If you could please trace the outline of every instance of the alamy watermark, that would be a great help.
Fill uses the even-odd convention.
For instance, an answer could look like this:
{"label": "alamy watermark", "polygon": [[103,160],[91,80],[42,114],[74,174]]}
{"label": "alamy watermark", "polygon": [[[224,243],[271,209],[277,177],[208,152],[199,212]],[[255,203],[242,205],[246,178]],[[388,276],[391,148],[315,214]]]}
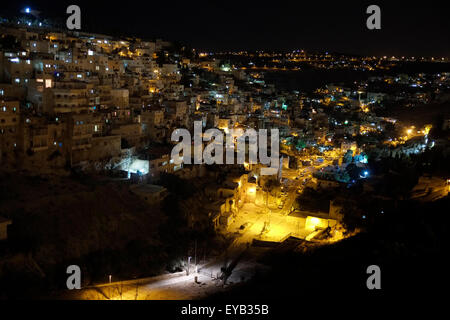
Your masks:
{"label": "alamy watermark", "polygon": [[66,25],[69,30],[80,30],[81,28],[81,10],[79,6],[77,5],[71,5],[67,7],[66,12],[68,14],[72,14],[67,18],[66,22]]}
{"label": "alamy watermark", "polygon": [[77,265],[71,265],[67,267],[66,273],[70,275],[67,279],[66,284],[67,288],[70,290],[77,289],[81,289],[81,270],[79,266]]}
{"label": "alamy watermark", "polygon": [[366,23],[366,25],[369,30],[377,30],[381,29],[381,10],[379,6],[377,5],[371,5],[366,9],[366,13],[371,15],[367,18]]}
{"label": "alamy watermark", "polygon": [[[66,25],[69,30],[81,30],[81,8],[77,5],[71,5],[66,8],[66,13],[71,15],[66,19]],[[377,5],[371,5],[366,8],[366,13],[371,15],[366,19],[366,25],[369,30],[381,29],[381,8]]]}
{"label": "alamy watermark", "polygon": [[371,265],[367,267],[366,272],[366,273],[370,275],[367,279],[366,284],[367,288],[370,290],[379,289],[377,290],[381,289],[381,270],[379,266],[377,265]]}
{"label": "alamy watermark", "polygon": [[[246,161],[246,145],[248,139],[248,164],[255,164],[260,163],[269,167],[261,169],[261,175],[272,175],[277,173],[280,167],[279,148],[279,129],[270,129],[270,157],[268,154],[268,129],[259,129],[258,132],[254,129],[231,129],[226,132],[225,137],[221,130],[214,128],[202,132],[202,121],[194,121],[194,132],[193,143],[189,130],[183,128],[179,128],[173,131],[171,137],[172,142],[182,140],[172,149],[171,158],[175,164],[191,164],[192,152],[193,146],[193,164],[224,164],[224,159],[226,164],[244,164]],[[203,142],[211,142],[203,149]],[[237,158],[235,163],[235,151],[237,148]]]}

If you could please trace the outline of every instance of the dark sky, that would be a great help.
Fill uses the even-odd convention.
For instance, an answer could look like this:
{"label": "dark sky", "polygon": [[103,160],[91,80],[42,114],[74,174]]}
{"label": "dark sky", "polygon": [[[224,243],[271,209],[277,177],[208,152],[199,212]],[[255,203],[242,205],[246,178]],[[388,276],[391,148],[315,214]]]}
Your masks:
{"label": "dark sky", "polygon": [[[19,1],[11,4],[2,3],[0,12],[13,12],[27,6],[40,10],[47,16],[55,16],[66,19],[65,9],[70,4],[79,4],[82,12],[82,29],[101,32],[119,32],[151,37],[159,37],[170,40],[177,40],[201,49],[219,50],[236,49],[265,49],[269,50],[300,49],[374,55],[410,55],[443,56],[450,57],[450,8],[446,9],[446,1],[392,1],[388,2],[372,1],[321,1],[317,0],[273,1],[175,1],[166,0],[126,1],[75,1]],[[366,7],[372,3],[381,6],[382,29],[370,31],[366,27]]]}

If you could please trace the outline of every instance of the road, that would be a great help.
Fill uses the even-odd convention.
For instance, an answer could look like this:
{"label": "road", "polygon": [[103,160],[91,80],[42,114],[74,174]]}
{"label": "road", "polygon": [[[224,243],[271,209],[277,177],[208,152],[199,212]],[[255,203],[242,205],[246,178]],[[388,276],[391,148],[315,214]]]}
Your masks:
{"label": "road", "polygon": [[[185,271],[177,273],[161,275],[156,277],[103,284],[84,288],[68,294],[68,299],[111,300],[157,300],[200,299],[224,290],[229,286],[249,279],[257,272],[264,272],[269,269],[258,262],[258,258],[267,249],[254,247],[251,244],[254,239],[279,242],[291,235],[305,239],[312,232],[299,226],[298,219],[288,216],[291,210],[292,205],[297,196],[297,191],[303,188],[302,183],[304,178],[310,177],[314,167],[310,167],[297,170],[287,169],[282,172],[286,183],[284,188],[286,192],[283,208],[273,210],[259,207],[251,203],[247,203],[238,211],[235,221],[228,227],[227,234],[235,237],[229,247],[219,256],[198,267],[198,273],[192,272],[188,276]],[[241,225],[248,223],[247,227],[242,230]],[[304,177],[299,177],[303,171]]]}
{"label": "road", "polygon": [[222,285],[222,282],[200,273],[192,273],[189,275],[188,276],[185,271],[172,274],[167,274],[149,278],[110,283],[86,287],[79,290],[74,290],[67,293],[62,299],[79,300],[171,300],[202,299],[212,294],[226,290],[227,287]]}

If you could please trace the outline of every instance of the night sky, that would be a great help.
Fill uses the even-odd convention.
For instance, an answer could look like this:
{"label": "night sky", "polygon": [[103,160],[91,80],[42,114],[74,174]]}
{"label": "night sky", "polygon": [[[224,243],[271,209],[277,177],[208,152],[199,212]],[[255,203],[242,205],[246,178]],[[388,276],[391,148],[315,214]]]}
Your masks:
{"label": "night sky", "polygon": [[[386,3],[378,1],[305,1],[301,0],[289,1],[169,1],[160,0],[134,1],[65,1],[18,1],[14,3],[2,3],[1,13],[14,13],[27,6],[42,11],[42,15],[66,19],[65,9],[70,4],[79,4],[82,12],[82,30],[107,33],[136,35],[144,37],[176,40],[200,49],[213,50],[259,49],[274,50],[285,50],[300,49],[369,55],[450,56],[450,9],[446,9],[446,1],[391,1]],[[366,25],[366,7],[371,4],[376,4],[381,7],[382,17],[382,30],[367,30]]]}

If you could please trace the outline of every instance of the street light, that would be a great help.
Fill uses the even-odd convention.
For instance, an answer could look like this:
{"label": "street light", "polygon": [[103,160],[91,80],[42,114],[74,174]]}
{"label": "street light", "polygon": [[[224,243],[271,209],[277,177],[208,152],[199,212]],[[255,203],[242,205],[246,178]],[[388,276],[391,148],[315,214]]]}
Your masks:
{"label": "street light", "polygon": [[187,270],[187,277],[189,275],[190,265],[190,261],[192,257],[190,255],[188,258],[188,264],[186,272]]}
{"label": "street light", "polygon": [[195,273],[197,273],[197,240],[195,240],[195,250],[194,248],[195,256],[195,261],[194,259],[195,267]]}

